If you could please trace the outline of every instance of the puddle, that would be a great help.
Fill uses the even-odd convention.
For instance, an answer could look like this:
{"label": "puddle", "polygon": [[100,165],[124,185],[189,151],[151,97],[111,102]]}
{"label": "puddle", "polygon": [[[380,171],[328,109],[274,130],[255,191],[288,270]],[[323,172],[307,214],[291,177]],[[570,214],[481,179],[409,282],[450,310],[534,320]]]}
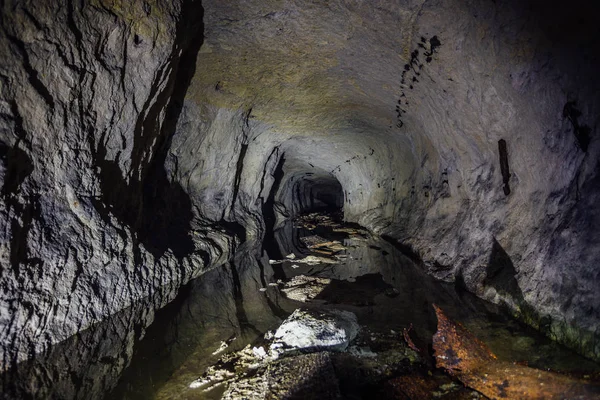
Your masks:
{"label": "puddle", "polygon": [[[591,374],[600,372],[600,366],[571,352],[513,320],[496,307],[448,284],[436,281],[424,273],[405,255],[389,243],[353,226],[341,226],[330,220],[312,218],[297,224],[288,223],[273,233],[274,241],[263,250],[262,244],[246,243],[228,264],[215,268],[185,286],[171,304],[157,312],[153,322],[147,330],[143,329],[145,317],[133,317],[127,312],[116,320],[130,321],[119,330],[100,330],[101,334],[88,333],[89,340],[75,339],[60,345],[74,354],[83,354],[77,343],[92,355],[74,364],[69,356],[46,358],[46,367],[41,360],[35,370],[24,369],[18,377],[21,393],[56,393],[57,384],[64,381],[71,389],[62,391],[61,398],[84,398],[106,393],[105,399],[219,399],[226,388],[224,384],[207,392],[189,386],[226,354],[242,350],[249,344],[262,343],[265,332],[276,329],[296,308],[348,310],[356,315],[361,331],[354,350],[368,355],[379,351],[391,358],[391,352],[385,353],[397,343],[406,347],[402,332],[412,326],[410,333],[416,347],[429,353],[437,321],[432,304],[437,304],[451,318],[461,323],[490,347],[500,360],[522,361],[535,368]],[[349,370],[344,358],[352,355],[339,355],[331,361],[359,399],[360,388],[351,386],[357,369]],[[308,256],[322,257],[329,262],[316,264],[300,262]],[[4,388],[18,383],[4,379]],[[367,369],[370,357],[360,358]],[[441,382],[442,386],[452,387],[452,382]],[[104,355],[100,349],[113,349]],[[401,373],[396,369],[390,373]]]}

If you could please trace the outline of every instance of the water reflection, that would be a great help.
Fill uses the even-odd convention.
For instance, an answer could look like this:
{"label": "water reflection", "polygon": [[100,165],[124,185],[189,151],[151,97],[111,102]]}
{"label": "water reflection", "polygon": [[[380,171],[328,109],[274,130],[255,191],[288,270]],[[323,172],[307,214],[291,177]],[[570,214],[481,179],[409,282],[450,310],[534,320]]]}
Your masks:
{"label": "water reflection", "polygon": [[1,375],[0,382],[0,399],[95,399],[102,398],[104,394],[114,388],[132,358],[136,341],[143,337],[146,328],[154,319],[154,310],[174,300],[177,294],[177,287],[166,286],[150,298],[136,304],[52,347],[48,352],[36,355],[32,360],[21,363]]}
{"label": "water reflection", "polygon": [[[502,360],[527,360],[530,366],[560,370],[599,370],[598,366],[533,333],[503,314],[495,307],[457,289],[452,285],[436,281],[427,275],[406,256],[388,242],[365,234],[344,238],[345,234],[341,233],[336,238],[344,242],[339,264],[315,265],[300,264],[291,259],[279,264],[271,264],[262,243],[246,243],[227,264],[217,267],[185,286],[171,304],[156,313],[155,321],[147,330],[142,340],[137,340],[154,315],[151,301],[137,305],[55,347],[49,355],[22,365],[3,379],[2,393],[10,393],[10,398],[67,398],[148,399],[219,399],[221,392],[217,390],[205,393],[188,386],[223,354],[217,351],[227,345],[223,351],[236,351],[255,341],[268,330],[274,329],[298,307],[333,308],[349,310],[357,315],[359,323],[374,332],[399,332],[413,324],[415,344],[427,350],[437,326],[432,304],[441,306],[451,318],[461,322],[490,346]],[[309,304],[288,299],[282,291],[282,283],[298,275],[327,278],[332,280]],[[303,245],[301,238],[314,233],[288,223],[274,234],[273,253],[302,257],[312,252]]]}

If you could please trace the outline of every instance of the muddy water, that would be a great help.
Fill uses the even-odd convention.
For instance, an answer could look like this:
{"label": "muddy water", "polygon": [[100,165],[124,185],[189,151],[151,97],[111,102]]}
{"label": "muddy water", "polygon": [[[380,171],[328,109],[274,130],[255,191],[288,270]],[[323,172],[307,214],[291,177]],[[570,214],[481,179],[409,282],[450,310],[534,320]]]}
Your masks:
{"label": "muddy water", "polygon": [[[336,308],[354,312],[364,330],[375,333],[395,334],[402,341],[402,330],[412,325],[411,334],[416,345],[427,352],[436,328],[436,320],[432,304],[437,304],[452,318],[462,323],[489,346],[504,361],[524,361],[537,368],[588,373],[600,371],[600,366],[579,356],[524,327],[492,305],[484,302],[450,284],[438,282],[428,276],[403,253],[386,241],[363,232],[335,232],[317,227],[314,231],[288,223],[275,232],[274,241],[266,245],[247,243],[237,252],[230,263],[213,269],[184,287],[171,304],[156,313],[154,321],[146,331],[141,327],[152,314],[143,303],[58,346],[51,355],[22,367],[19,373],[3,379],[2,393],[13,393],[9,398],[93,398],[122,399],[219,399],[224,387],[207,392],[189,386],[226,352],[235,351],[260,340],[266,331],[274,329],[297,308]],[[304,265],[296,260],[308,255],[324,255],[307,248],[301,239],[316,233],[328,240],[338,240],[343,248],[336,253],[337,264]],[[282,290],[286,281],[299,275],[332,279],[309,303],[288,299]],[[279,258],[287,261],[273,265],[269,260]],[[295,260],[284,258],[293,253]],[[369,345],[376,350],[376,340]]]}

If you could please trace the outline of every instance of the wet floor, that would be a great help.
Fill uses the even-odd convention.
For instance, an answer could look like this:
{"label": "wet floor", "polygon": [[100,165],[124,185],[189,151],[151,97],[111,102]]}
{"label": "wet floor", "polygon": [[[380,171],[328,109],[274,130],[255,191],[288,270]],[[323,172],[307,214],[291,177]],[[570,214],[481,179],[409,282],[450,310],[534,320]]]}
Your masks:
{"label": "wet floor", "polygon": [[[124,311],[103,326],[93,328],[62,344],[49,356],[23,366],[19,374],[13,376],[19,383],[3,379],[5,392],[11,389],[15,395],[36,398],[176,399],[219,399],[224,387],[206,392],[189,386],[225,353],[242,349],[247,345],[260,342],[265,332],[276,329],[285,318],[297,308],[331,308],[347,310],[356,314],[359,324],[375,338],[379,332],[402,341],[402,329],[412,326],[411,334],[415,344],[425,352],[430,352],[431,339],[436,329],[436,319],[432,304],[438,304],[448,316],[461,323],[487,344],[500,360],[526,362],[532,367],[589,374],[600,372],[600,366],[571,352],[513,320],[495,306],[482,301],[450,284],[439,282],[426,275],[413,261],[390,243],[354,227],[340,226],[326,219],[313,218],[297,223],[288,223],[275,232],[273,241],[266,246],[247,243],[237,252],[230,263],[217,267],[185,286],[171,304],[156,313],[153,323],[145,331],[143,323],[153,316],[143,305]],[[289,284],[300,276],[306,282],[322,277],[321,285],[314,285],[307,290]],[[318,258],[312,263],[301,262],[306,255]],[[375,339],[370,345],[374,351],[378,345]]]}

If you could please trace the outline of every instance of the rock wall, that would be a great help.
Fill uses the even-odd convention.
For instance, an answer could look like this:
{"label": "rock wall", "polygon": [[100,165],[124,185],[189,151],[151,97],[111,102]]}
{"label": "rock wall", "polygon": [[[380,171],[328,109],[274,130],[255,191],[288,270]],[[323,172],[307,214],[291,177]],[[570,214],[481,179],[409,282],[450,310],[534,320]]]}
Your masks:
{"label": "rock wall", "polygon": [[[201,134],[204,148],[219,149],[227,160],[229,172],[219,191],[209,188],[210,178],[198,186],[192,180],[205,174],[199,165],[190,176],[189,191],[201,187],[205,197],[200,208],[235,202],[234,210],[214,212],[213,221],[223,214],[261,232],[260,211],[275,208],[267,222],[295,214],[320,182],[339,182],[343,190],[345,218],[408,245],[421,256],[429,273],[443,280],[455,281],[482,297],[505,305],[527,322],[585,354],[599,358],[600,295],[595,289],[600,282],[598,241],[600,217],[596,208],[599,145],[595,139],[599,113],[597,66],[598,31],[591,5],[505,1],[396,1],[376,2],[332,1],[325,4],[296,1],[274,2],[238,0],[205,2],[206,39],[197,64],[202,73],[194,76],[184,103],[188,118],[180,132],[190,141],[201,121],[220,133]],[[242,167],[238,188],[232,165]],[[216,171],[218,162],[212,160],[207,171]]]}
{"label": "rock wall", "polygon": [[3,368],[49,346],[151,294],[166,283],[182,283],[229,256],[237,242],[260,237],[286,217],[305,209],[315,190],[338,202],[343,194],[344,218],[412,247],[420,255],[429,274],[460,284],[482,297],[506,305],[532,325],[592,357],[599,358],[600,283],[599,210],[596,205],[600,146],[596,140],[600,111],[597,71],[598,32],[593,10],[581,3],[462,0],[330,1],[326,2],[237,0],[134,1],[92,0],[82,3],[2,2],[0,53],[0,125],[1,229],[0,319]]}
{"label": "rock wall", "polygon": [[[189,196],[164,168],[165,157],[189,79],[195,70],[195,59],[202,41],[202,8],[199,1],[95,1],[86,2],[2,1],[0,49],[0,223],[0,338],[2,370],[150,295],[163,285],[182,284],[228,253],[234,241],[228,234],[214,230],[193,236],[188,233],[203,226],[195,219]],[[169,297],[153,299],[156,306],[165,305]]]}
{"label": "rock wall", "polygon": [[[596,204],[600,146],[596,140],[600,111],[597,71],[597,24],[582,14],[593,11],[581,4],[570,7],[551,3],[545,5],[508,3],[482,5],[476,1],[463,5],[426,2],[416,21],[421,37],[434,32],[442,43],[425,67],[429,76],[413,84],[402,103],[407,133],[420,148],[421,166],[407,182],[415,190],[400,202],[401,221],[381,230],[411,245],[428,261],[429,271],[442,279],[457,279],[476,294],[498,303],[505,303],[526,321],[549,335],[592,357],[599,358],[600,296],[596,288],[600,282],[600,252],[590,241],[598,241],[600,216]],[[443,19],[443,15],[453,15],[453,22]]]}

